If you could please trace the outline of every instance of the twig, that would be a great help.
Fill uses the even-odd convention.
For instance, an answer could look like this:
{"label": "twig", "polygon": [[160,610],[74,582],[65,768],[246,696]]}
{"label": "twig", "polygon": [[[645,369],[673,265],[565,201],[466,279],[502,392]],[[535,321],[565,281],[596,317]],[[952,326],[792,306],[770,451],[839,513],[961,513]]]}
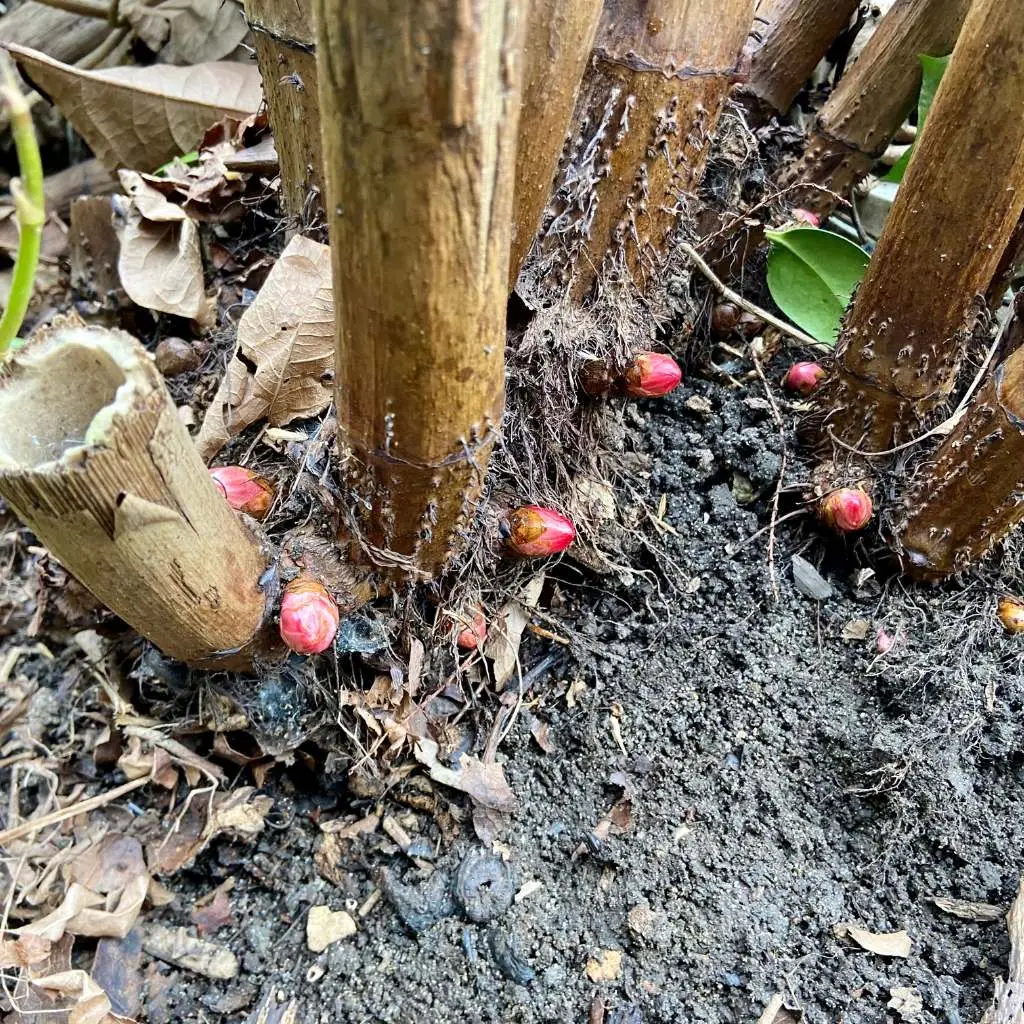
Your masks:
{"label": "twig", "polygon": [[45,220],[42,164],[29,105],[18,86],[8,58],[4,55],[0,69],[3,79],[0,95],[9,112],[11,128],[15,142],[21,178],[9,182],[19,230],[19,244],[6,308],[0,321],[0,362],[4,359],[24,320],[32,294],[40,252],[43,226]]}
{"label": "twig", "polygon": [[[106,20],[110,20],[112,9],[111,5],[100,0],[41,0],[45,5],[82,16]],[[116,11],[116,6],[112,10]]]}
{"label": "twig", "polygon": [[130,781],[110,791],[71,805],[36,819],[29,820],[19,825],[0,832],[0,848],[15,840],[83,813],[89,812],[107,804],[147,784],[150,780],[148,775]]}
{"label": "twig", "polygon": [[780,331],[805,345],[824,351],[831,352],[831,347],[822,343],[816,339],[751,302],[727,286],[720,280],[692,246],[684,242],[679,244],[679,248],[686,254],[717,291],[726,299],[753,315],[776,327]]}
{"label": "twig", "polygon": [[867,452],[846,443],[837,438],[830,425],[828,429],[829,436],[836,445],[857,456],[868,458],[888,456],[914,446],[932,436],[948,433],[954,428],[962,417],[971,399],[980,386],[990,363],[1001,345],[1010,325],[1015,318],[1012,314],[1003,322],[972,382],[954,411],[948,418],[918,437],[889,449],[876,452]]}

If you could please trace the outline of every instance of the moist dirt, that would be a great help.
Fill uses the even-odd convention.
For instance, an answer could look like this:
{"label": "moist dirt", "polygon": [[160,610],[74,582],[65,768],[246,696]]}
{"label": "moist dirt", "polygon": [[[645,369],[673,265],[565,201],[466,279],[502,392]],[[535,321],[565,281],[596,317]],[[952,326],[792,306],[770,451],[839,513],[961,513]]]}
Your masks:
{"label": "moist dirt", "polygon": [[[268,827],[253,845],[217,841],[192,868],[167,880],[175,902],[144,913],[145,924],[188,925],[196,900],[232,875],[232,924],[210,938],[238,955],[239,977],[223,983],[144,957],[144,1019],[156,1022],[250,1020],[262,999],[295,999],[301,1022],[756,1022],[777,994],[768,1022],[978,1021],[1010,949],[1004,923],[965,920],[935,906],[935,896],[1008,906],[1024,867],[1024,792],[1021,788],[1024,646],[1003,633],[992,612],[1000,590],[982,577],[936,589],[911,587],[872,569],[870,541],[826,540],[807,515],[793,515],[767,531],[780,470],[785,470],[779,513],[800,512],[806,471],[791,435],[800,411],[770,384],[785,429],[781,432],[764,385],[746,365],[746,384],[692,379],[666,400],[629,406],[621,414],[637,471],[633,483],[658,521],[629,569],[601,578],[562,566],[553,628],[576,638],[572,649],[536,636],[523,645],[526,708],[498,754],[521,805],[497,843],[505,864],[484,852],[457,794],[444,792],[445,815],[436,814],[441,787],[411,787],[416,800],[354,788],[342,775],[313,775],[296,766],[270,775],[263,790],[276,801]],[[414,842],[406,855],[380,833],[348,840],[327,864],[320,824],[341,814],[368,814],[382,802]],[[307,945],[307,911],[321,905],[351,912],[358,930],[316,954]],[[883,957],[836,933],[842,923],[876,933],[907,932],[909,956]],[[795,587],[790,566],[794,553],[815,565],[832,593],[813,601]],[[876,648],[879,628],[896,641],[886,654]]]}
{"label": "moist dirt", "polygon": [[[734,550],[767,524],[785,446],[761,382],[741,388],[695,379],[663,402],[642,404],[623,414],[639,453],[650,458],[647,486],[653,515],[666,495],[661,535],[624,579],[562,574],[563,620],[585,638],[584,651],[531,683],[526,706],[549,724],[550,753],[540,749],[523,719],[500,748],[507,775],[522,804],[499,843],[508,869],[483,870],[473,906],[465,900],[465,859],[481,849],[468,822],[448,844],[431,815],[400,806],[394,812],[421,850],[436,850],[436,860],[413,859],[377,841],[353,839],[327,879],[317,870],[318,820],[375,806],[328,780],[315,785],[297,773],[271,778],[277,825],[250,847],[221,844],[170,883],[178,899],[147,919],[185,925],[194,899],[231,874],[234,927],[215,936],[240,957],[240,977],[220,984],[155,962],[149,969],[148,1020],[240,1020],[270,991],[295,998],[303,1021],[390,1022],[499,1021],[756,1022],[777,993],[784,1007],[767,1020],[968,1022],[980,1019],[1009,954],[1005,925],[964,920],[936,907],[934,896],[1008,906],[1024,866],[1021,715],[1024,686],[1020,641],[1004,635],[992,613],[998,592],[980,580],[933,589],[914,588],[869,572],[871,555],[862,542],[827,541],[799,515],[779,523],[774,542],[775,598],[767,552],[769,531]],[[321,904],[353,913],[359,930],[317,954],[307,948],[306,912]],[[835,933],[843,922],[876,933],[907,931],[909,956],[882,957]],[[796,552],[816,566],[833,593],[814,601],[795,589],[790,563]],[[781,513],[798,510],[802,466],[789,438]],[[551,652],[534,638],[522,650],[526,670]],[[600,821],[625,798],[631,807],[601,839]],[[798,416],[793,406],[774,392],[788,434]],[[886,655],[877,653],[877,629],[896,639]],[[359,908],[380,887],[389,894],[360,917]]]}

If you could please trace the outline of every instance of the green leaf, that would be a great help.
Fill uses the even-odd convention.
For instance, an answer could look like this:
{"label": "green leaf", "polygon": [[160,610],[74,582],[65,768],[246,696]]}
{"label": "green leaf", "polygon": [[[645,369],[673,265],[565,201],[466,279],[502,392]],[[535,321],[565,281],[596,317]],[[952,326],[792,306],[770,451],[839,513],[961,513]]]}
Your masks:
{"label": "green leaf", "polygon": [[[917,127],[919,134],[924,124],[939,85],[950,59],[949,55],[941,57],[933,57],[920,53],[919,58],[922,68],[922,81],[918,102]],[[908,165],[913,148],[913,143],[881,180],[897,183],[901,181]]]}
{"label": "green leaf", "polygon": [[797,227],[786,230],[764,232],[772,243],[767,266],[767,283],[773,299],[786,316],[818,340],[827,344],[834,342],[839,330],[840,321],[854,289],[863,276],[869,257],[861,248],[840,235],[813,227]]}

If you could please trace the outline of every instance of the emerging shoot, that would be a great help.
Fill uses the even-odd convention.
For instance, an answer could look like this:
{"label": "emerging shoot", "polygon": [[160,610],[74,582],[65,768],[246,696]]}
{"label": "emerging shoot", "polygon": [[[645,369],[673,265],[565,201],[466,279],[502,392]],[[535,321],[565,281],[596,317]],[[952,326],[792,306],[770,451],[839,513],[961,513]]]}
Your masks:
{"label": "emerging shoot", "polygon": [[860,488],[841,488],[827,494],[819,503],[819,517],[824,524],[836,532],[845,534],[862,530],[870,521],[873,510],[872,501],[867,492]]}
{"label": "emerging shoot", "polygon": [[210,476],[233,509],[247,514],[258,520],[263,520],[269,512],[275,498],[275,488],[270,481],[241,466],[228,466],[209,469]]}
{"label": "emerging shoot", "polygon": [[487,625],[483,610],[478,607],[471,611],[467,611],[460,616],[457,626],[456,643],[457,647],[464,650],[475,650],[483,643],[487,635]]}
{"label": "emerging shoot", "polygon": [[783,379],[783,385],[785,389],[802,396],[808,396],[816,389],[826,375],[824,368],[818,362],[799,362],[792,365]]}
{"label": "emerging shoot", "polygon": [[281,602],[280,623],[280,634],[285,644],[296,653],[306,655],[321,653],[332,645],[339,623],[339,611],[336,603],[322,584],[310,577],[302,575],[296,578],[286,586]]}
{"label": "emerging shoot", "polygon": [[678,364],[671,356],[650,352],[642,352],[633,358],[627,366],[624,375],[626,393],[632,397],[661,397],[675,389],[681,381],[682,373]]}
{"label": "emerging shoot", "polygon": [[569,519],[554,509],[532,505],[514,510],[509,517],[508,547],[518,555],[530,557],[544,557],[560,553],[570,546],[575,538],[575,527]]}

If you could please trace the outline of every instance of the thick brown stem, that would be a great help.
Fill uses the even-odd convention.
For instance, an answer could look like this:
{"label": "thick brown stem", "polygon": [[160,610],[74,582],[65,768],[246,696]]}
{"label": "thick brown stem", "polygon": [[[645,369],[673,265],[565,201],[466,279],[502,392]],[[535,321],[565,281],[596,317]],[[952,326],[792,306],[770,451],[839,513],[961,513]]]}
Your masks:
{"label": "thick brown stem", "polygon": [[264,619],[266,597],[258,585],[266,564],[260,548],[215,488],[148,353],[129,334],[98,328],[68,327],[47,330],[9,360],[0,379],[0,493],[54,555],[92,593],[168,655],[197,665],[239,665]]}
{"label": "thick brown stem", "polygon": [[514,286],[516,277],[533,241],[550,194],[553,181],[566,138],[584,69],[590,53],[602,7],[601,0],[533,0],[524,40],[522,104],[519,126],[514,197],[513,241],[510,262],[510,287]]}
{"label": "thick brown stem", "polygon": [[968,334],[1024,205],[1024,27],[1019,9],[1000,0],[975,0],[875,251],[840,334],[836,369],[821,397],[829,426],[843,442],[871,451],[887,449],[894,440],[904,439],[951,392]]}
{"label": "thick brown stem", "polygon": [[832,44],[849,23],[859,4],[859,0],[759,0],[746,50],[750,57],[749,79],[741,89],[756,120],[765,122],[772,116],[787,113],[796,97]]}
{"label": "thick brown stem", "polygon": [[592,58],[577,100],[573,137],[561,172],[554,222],[546,229],[543,247],[554,283],[569,285],[578,298],[588,294],[602,270],[611,278],[627,277],[645,291],[667,252],[686,196],[692,194],[702,175],[712,135],[729,90],[740,79],[741,51],[752,18],[753,0],[606,0]]}
{"label": "thick brown stem", "polygon": [[460,545],[460,531],[472,516],[503,407],[504,337],[517,124],[520,103],[522,14],[519,0],[316,0],[316,9],[324,156],[338,330],[336,402],[357,520],[353,525],[375,562],[418,576],[436,573]]}
{"label": "thick brown stem", "polygon": [[[854,65],[847,71],[827,101],[807,139],[802,155],[784,169],[779,178],[780,188],[805,182],[824,187],[842,198],[870,170],[914,105],[921,81],[919,54],[941,56],[951,52],[971,4],[970,0],[898,0],[883,19]],[[827,216],[835,207],[836,197],[814,188],[788,194],[790,203]]]}
{"label": "thick brown stem", "polygon": [[301,225],[309,224],[322,207],[322,163],[315,38],[311,0],[245,0],[246,15],[251,28],[272,130],[279,159],[283,199],[287,210]]}
{"label": "thick brown stem", "polygon": [[963,418],[938,449],[932,462],[919,474],[908,500],[908,515],[897,536],[908,570],[922,578],[937,578],[964,569],[984,555],[992,545],[1007,535],[1024,517],[1024,349],[1017,348],[995,372],[975,398]]}

